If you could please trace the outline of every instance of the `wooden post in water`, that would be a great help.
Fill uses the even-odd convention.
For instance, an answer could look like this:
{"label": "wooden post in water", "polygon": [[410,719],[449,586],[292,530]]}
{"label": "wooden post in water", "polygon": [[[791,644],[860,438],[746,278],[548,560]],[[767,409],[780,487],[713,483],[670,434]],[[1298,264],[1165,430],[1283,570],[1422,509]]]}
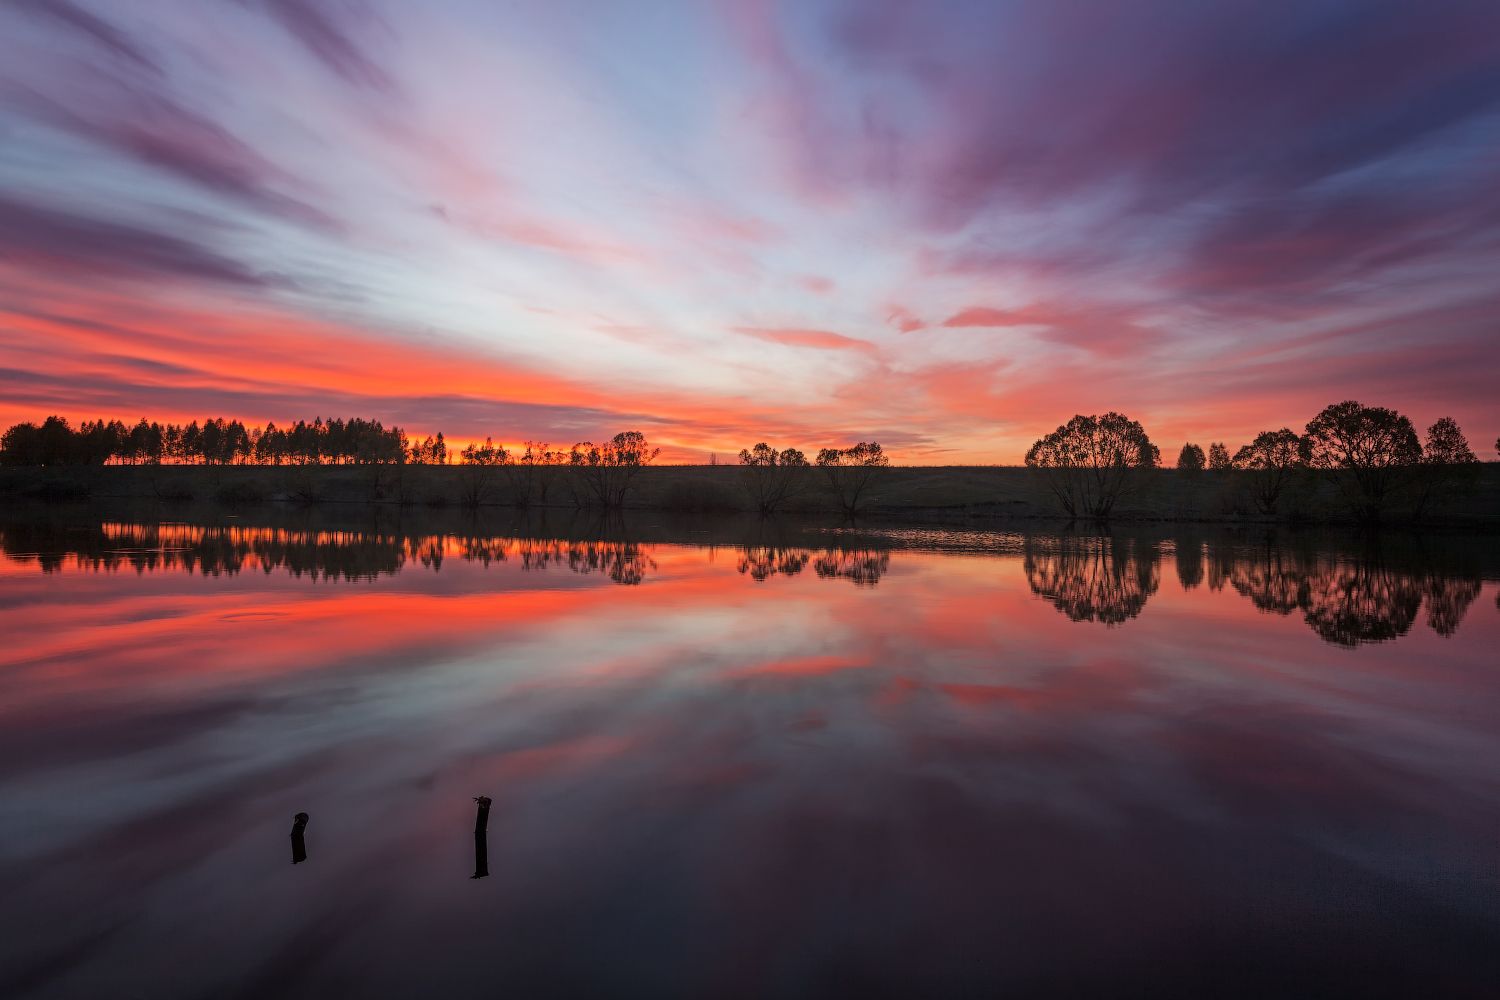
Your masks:
{"label": "wooden post in water", "polygon": [[308,813],[300,812],[294,815],[294,825],[290,834],[292,849],[292,861],[294,865],[305,861],[307,857],[304,836],[304,831],[309,820]]}
{"label": "wooden post in water", "polygon": [[487,857],[487,822],[492,800],[486,796],[478,796],[473,799],[477,806],[474,833],[475,863],[475,871],[471,878],[477,879],[489,876]]}

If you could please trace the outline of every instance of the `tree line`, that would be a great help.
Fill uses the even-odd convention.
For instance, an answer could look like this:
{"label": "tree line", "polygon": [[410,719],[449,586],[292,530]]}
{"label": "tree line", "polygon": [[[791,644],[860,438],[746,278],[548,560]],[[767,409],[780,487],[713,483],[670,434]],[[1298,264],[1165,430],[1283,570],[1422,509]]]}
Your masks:
{"label": "tree line", "polygon": [[[624,431],[601,443],[579,442],[565,450],[532,440],[512,451],[488,438],[482,443],[473,443],[460,452],[461,477],[460,496],[465,505],[474,506],[491,501],[503,481],[510,504],[520,507],[547,504],[549,489],[560,482],[575,504],[612,508],[624,507],[641,470],[650,465],[661,452],[639,431]],[[868,502],[870,486],[876,471],[891,464],[878,442],[861,442],[846,448],[822,447],[812,463],[799,448],[778,449],[762,442],[740,452],[741,479],[752,508],[762,514],[773,514],[813,488],[817,472],[845,514],[854,514]],[[550,466],[568,470],[563,478],[547,471]]]}
{"label": "tree line", "polygon": [[[498,481],[508,482],[510,501],[521,508],[547,503],[556,484],[563,483],[577,505],[624,507],[641,471],[661,454],[640,431],[624,431],[601,443],[582,441],[565,448],[531,440],[511,450],[487,437],[453,454],[441,433],[414,441],[399,427],[359,418],[300,421],[283,428],[273,423],[249,428],[239,421],[216,418],[182,425],[141,420],[132,427],[118,420],[85,421],[76,427],[55,415],[40,423],[18,423],[0,435],[0,466],[35,466],[123,464],[351,465],[382,466],[459,464],[461,500],[470,507],[494,501]],[[1176,465],[1181,475],[1241,473],[1257,511],[1270,516],[1283,510],[1289,494],[1311,488],[1313,469],[1327,473],[1350,515],[1371,522],[1398,510],[1419,518],[1433,503],[1471,484],[1478,464],[1460,427],[1448,416],[1429,426],[1424,444],[1406,415],[1350,400],[1327,406],[1298,433],[1287,427],[1264,431],[1232,454],[1223,442],[1183,444]],[[1037,471],[1067,516],[1106,519],[1143,483],[1140,470],[1161,467],[1161,454],[1140,423],[1114,411],[1101,415],[1078,415],[1031,445],[1024,462]],[[812,462],[799,448],[778,449],[764,442],[740,451],[741,480],[750,506],[761,514],[775,514],[821,482],[843,512],[852,516],[871,502],[871,487],[890,462],[876,441],[820,449]],[[569,469],[565,477],[547,471],[549,466]]]}
{"label": "tree line", "polygon": [[[1424,444],[1408,417],[1394,410],[1349,400],[1327,406],[1298,433],[1287,427],[1262,432],[1231,456],[1224,442],[1212,443],[1207,453],[1196,443],[1185,443],[1178,455],[1177,470],[1186,475],[1240,471],[1248,474],[1252,497],[1261,514],[1276,514],[1291,488],[1309,483],[1308,472],[1318,469],[1334,481],[1345,510],[1360,521],[1377,521],[1397,510],[1419,518],[1434,501],[1472,485],[1479,463],[1455,419],[1444,416],[1429,426]],[[1114,411],[1101,415],[1078,415],[1031,445],[1025,464],[1040,471],[1063,510],[1072,517],[1108,518],[1119,502],[1141,486],[1138,470],[1159,467],[1161,454],[1140,423]]]}
{"label": "tree line", "polygon": [[[213,418],[182,425],[141,420],[132,427],[118,420],[85,421],[76,427],[60,416],[50,416],[40,424],[25,422],[9,427],[0,438],[0,465],[19,466],[204,464],[208,465],[459,465],[459,499],[468,507],[493,502],[503,482],[510,502],[519,507],[547,504],[559,477],[545,470],[555,467],[571,470],[563,482],[574,503],[611,508],[624,507],[641,471],[661,454],[641,431],[624,431],[600,443],[581,441],[565,448],[534,440],[510,449],[488,437],[453,453],[441,433],[412,441],[401,428],[359,418],[301,421],[281,429],[275,423],[247,428],[241,421]],[[779,450],[762,443],[741,452],[745,486],[754,509],[771,514],[811,489],[810,472],[816,468],[846,514],[853,514],[866,503],[874,471],[890,464],[878,442],[861,442],[847,448],[823,447],[812,463],[795,447]]]}
{"label": "tree line", "polygon": [[64,418],[52,415],[40,424],[25,422],[11,426],[0,437],[0,465],[18,466],[203,464],[319,465],[328,464],[444,464],[448,450],[441,434],[411,443],[400,427],[385,428],[380,421],[357,418],[303,421],[279,429],[275,423],[248,428],[239,420],[212,418],[183,425],[141,420],[132,427],[118,420],[84,421],[75,428]]}

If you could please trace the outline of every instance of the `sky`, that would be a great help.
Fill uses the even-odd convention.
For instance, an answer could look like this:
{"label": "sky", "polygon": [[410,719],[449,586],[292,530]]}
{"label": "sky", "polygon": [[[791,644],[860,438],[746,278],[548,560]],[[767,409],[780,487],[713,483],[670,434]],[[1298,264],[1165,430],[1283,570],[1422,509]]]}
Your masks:
{"label": "sky", "polygon": [[722,460],[759,441],[808,450],[874,439],[905,464],[1018,463],[1031,442],[1076,414],[1119,410],[1139,420],[1170,460],[1183,441],[1245,443],[1259,430],[1301,426],[1326,404],[1348,398],[1402,410],[1420,427],[1452,414],[1482,458],[1494,458],[1500,403],[1500,5],[1490,0],[1188,3],[687,0],[683,3],[449,0],[0,0],[0,425],[46,416],[268,421],[355,414],[450,438],[569,443],[639,428],[674,461]]}

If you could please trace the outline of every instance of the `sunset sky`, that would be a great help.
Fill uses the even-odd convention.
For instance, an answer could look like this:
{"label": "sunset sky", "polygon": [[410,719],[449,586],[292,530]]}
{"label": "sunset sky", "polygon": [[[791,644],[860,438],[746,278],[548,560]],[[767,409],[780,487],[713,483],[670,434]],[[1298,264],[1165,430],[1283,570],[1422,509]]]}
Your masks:
{"label": "sunset sky", "polygon": [[1302,425],[1325,404],[1350,397],[1403,410],[1421,427],[1451,413],[1482,458],[1494,458],[1500,398],[1500,2],[898,2],[403,2],[396,0],[8,0],[0,4],[0,425],[46,416],[268,421],[356,414],[451,438],[569,442],[640,428],[674,460],[702,461],[763,440],[807,449],[877,439],[902,463],[1019,462],[1030,442],[1076,413],[1118,409],[1140,420],[1170,460],[1183,441],[1245,443],[1260,429]]}

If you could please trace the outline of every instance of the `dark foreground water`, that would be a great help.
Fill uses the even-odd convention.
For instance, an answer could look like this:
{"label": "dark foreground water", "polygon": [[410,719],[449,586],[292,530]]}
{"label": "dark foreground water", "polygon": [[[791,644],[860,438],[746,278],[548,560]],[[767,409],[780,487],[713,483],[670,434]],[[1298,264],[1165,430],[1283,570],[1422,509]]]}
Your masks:
{"label": "dark foreground water", "polygon": [[[0,995],[8,997],[596,996],[1500,996],[1500,556],[1495,538],[1347,538],[1289,534],[887,531],[715,523],[466,520],[455,515],[127,512],[90,510],[0,513]],[[486,834],[475,836],[475,795],[492,797]]]}

